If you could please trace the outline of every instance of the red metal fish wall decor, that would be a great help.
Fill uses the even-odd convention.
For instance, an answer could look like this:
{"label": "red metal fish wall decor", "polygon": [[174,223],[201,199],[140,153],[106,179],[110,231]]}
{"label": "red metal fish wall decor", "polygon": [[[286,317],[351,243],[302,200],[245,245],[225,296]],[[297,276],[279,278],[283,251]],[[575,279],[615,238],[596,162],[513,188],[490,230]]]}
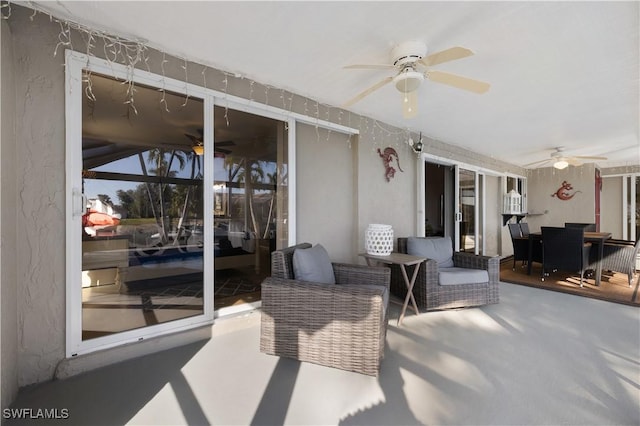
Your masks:
{"label": "red metal fish wall decor", "polygon": [[556,197],[559,199],[564,201],[572,199],[575,195],[582,191],[573,191],[572,185],[566,181],[563,181],[560,188],[556,192],[550,195],[552,197]]}
{"label": "red metal fish wall decor", "polygon": [[391,164],[394,156],[399,170],[403,172],[400,166],[399,162],[399,158],[397,153],[395,149],[391,147],[387,147],[382,152],[378,147],[377,151],[381,158],[382,158],[385,169],[385,178],[387,182],[390,182],[390,179],[394,177],[396,170]]}

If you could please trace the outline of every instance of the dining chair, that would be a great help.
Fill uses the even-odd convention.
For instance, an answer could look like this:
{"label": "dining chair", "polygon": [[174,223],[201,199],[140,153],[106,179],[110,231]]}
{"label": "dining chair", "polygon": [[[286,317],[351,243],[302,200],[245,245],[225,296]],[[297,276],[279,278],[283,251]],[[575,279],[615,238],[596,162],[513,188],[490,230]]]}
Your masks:
{"label": "dining chair", "polygon": [[521,228],[521,224],[517,223],[508,223],[513,249],[513,264],[512,268],[515,272],[516,261],[521,261],[524,266],[524,262],[528,261],[529,255],[529,242],[527,237],[523,236]]}
{"label": "dining chair", "polygon": [[583,287],[584,275],[589,266],[589,258],[591,243],[584,243],[584,229],[568,227],[563,228],[557,227],[541,227],[542,235],[542,282],[550,272],[561,271],[574,273],[579,271],[580,277],[580,286]]}
{"label": "dining chair", "polygon": [[565,222],[565,228],[580,228],[584,229],[585,232],[596,232],[597,228],[595,223],[577,223]]}

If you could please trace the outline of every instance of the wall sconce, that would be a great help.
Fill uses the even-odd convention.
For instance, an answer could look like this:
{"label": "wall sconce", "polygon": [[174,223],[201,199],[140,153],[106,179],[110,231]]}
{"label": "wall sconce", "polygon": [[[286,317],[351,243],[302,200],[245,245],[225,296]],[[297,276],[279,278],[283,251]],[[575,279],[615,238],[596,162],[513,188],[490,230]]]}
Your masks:
{"label": "wall sconce", "polygon": [[421,154],[423,150],[423,147],[422,136],[420,132],[420,136],[418,141],[416,142],[411,138],[410,137],[408,142],[411,147],[416,154]]}

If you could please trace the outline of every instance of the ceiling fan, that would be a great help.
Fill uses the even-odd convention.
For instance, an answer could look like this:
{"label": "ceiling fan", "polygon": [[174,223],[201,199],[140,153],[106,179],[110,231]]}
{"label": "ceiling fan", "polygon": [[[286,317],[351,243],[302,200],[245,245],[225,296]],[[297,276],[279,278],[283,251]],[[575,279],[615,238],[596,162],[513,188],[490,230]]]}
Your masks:
{"label": "ceiling fan", "polygon": [[578,166],[585,162],[580,160],[607,160],[607,157],[595,156],[570,156],[565,154],[564,147],[556,147],[550,155],[549,159],[538,161],[523,165],[526,168],[543,165],[547,163],[552,163],[553,167],[559,169],[563,169],[569,166],[569,165]]}
{"label": "ceiling fan", "polygon": [[[203,130],[201,129],[197,129],[200,136],[195,136],[191,134],[185,133],[185,136],[191,140],[193,144],[192,148],[194,152],[198,155],[204,155]],[[223,157],[233,151],[222,147],[234,146],[236,144],[232,141],[222,141],[220,142],[214,142],[214,156]]]}
{"label": "ceiling fan", "polygon": [[343,107],[349,107],[392,81],[402,96],[403,108],[403,117],[412,119],[417,113],[417,92],[421,84],[425,79],[480,94],[484,93],[490,88],[490,84],[446,72],[431,70],[431,66],[467,57],[475,54],[470,50],[463,47],[453,47],[427,56],[427,46],[423,41],[413,40],[399,44],[391,50],[391,58],[392,64],[366,65],[350,65],[344,68],[349,69],[392,69],[397,70],[396,75],[387,77],[359,94],[345,103]]}

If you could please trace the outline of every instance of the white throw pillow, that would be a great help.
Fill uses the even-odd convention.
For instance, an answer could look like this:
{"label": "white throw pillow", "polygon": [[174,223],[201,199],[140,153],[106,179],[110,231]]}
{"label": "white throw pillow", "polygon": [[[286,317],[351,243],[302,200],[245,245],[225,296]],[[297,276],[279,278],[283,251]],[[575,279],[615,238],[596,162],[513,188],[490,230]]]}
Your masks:
{"label": "white throw pillow", "polygon": [[335,277],[332,265],[328,253],[322,245],[318,244],[308,249],[296,249],[293,255],[293,262],[294,276],[296,280],[328,284],[335,284]]}
{"label": "white throw pillow", "polygon": [[407,240],[407,254],[423,257],[430,259],[437,260],[439,268],[446,268],[454,266],[453,259],[453,249],[451,239],[448,237],[429,237],[425,238],[419,237],[409,237]]}

